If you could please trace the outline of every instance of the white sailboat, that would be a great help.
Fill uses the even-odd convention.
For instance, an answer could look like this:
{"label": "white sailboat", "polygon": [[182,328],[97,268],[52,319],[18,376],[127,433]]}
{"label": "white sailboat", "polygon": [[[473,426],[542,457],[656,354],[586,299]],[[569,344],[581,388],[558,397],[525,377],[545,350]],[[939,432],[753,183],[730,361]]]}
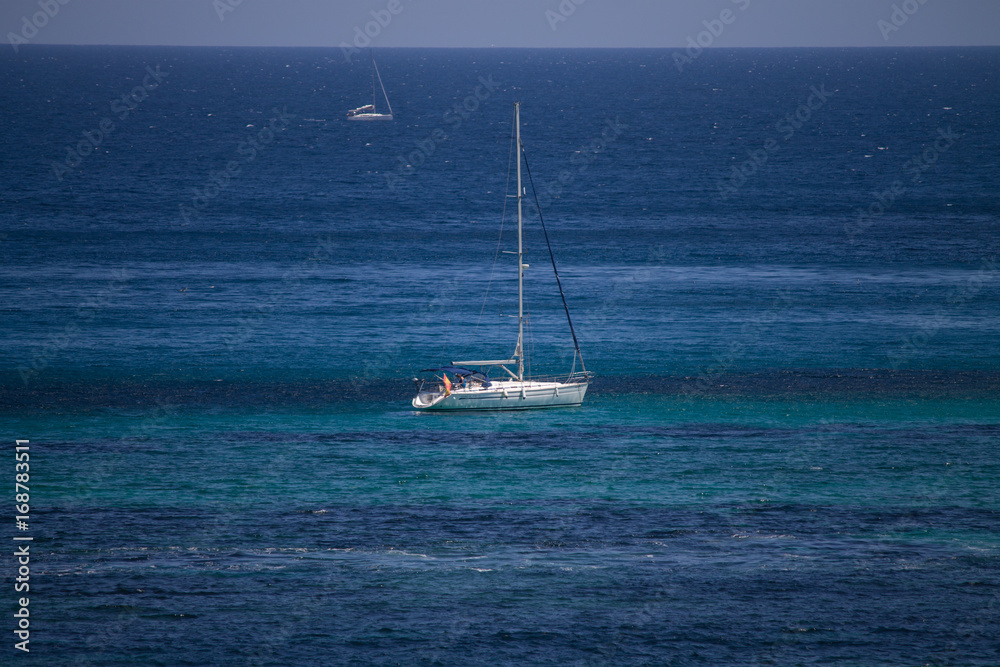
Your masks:
{"label": "white sailboat", "polygon": [[[348,120],[359,121],[386,120],[393,120],[393,113],[372,52],[371,56],[372,74],[372,104],[364,105],[346,112]],[[377,113],[375,103],[377,98],[375,85],[376,77],[381,88],[389,113]]]}
{"label": "white sailboat", "polygon": [[[521,183],[521,160],[526,159],[520,137],[519,114],[519,103],[514,104],[517,157],[517,201],[518,223],[517,254],[518,280],[518,335],[513,355],[505,359],[454,361],[448,366],[421,371],[433,373],[431,379],[415,380],[418,385],[417,394],[412,401],[413,407],[422,410],[509,410],[577,406],[582,404],[593,373],[586,371],[550,247],[549,253],[575,347],[573,366],[569,373],[561,376],[537,377],[525,377],[523,277],[528,265],[523,263],[522,222],[522,199],[525,193]],[[492,372],[504,373],[502,378],[490,378]],[[578,358],[581,370],[575,370]]]}

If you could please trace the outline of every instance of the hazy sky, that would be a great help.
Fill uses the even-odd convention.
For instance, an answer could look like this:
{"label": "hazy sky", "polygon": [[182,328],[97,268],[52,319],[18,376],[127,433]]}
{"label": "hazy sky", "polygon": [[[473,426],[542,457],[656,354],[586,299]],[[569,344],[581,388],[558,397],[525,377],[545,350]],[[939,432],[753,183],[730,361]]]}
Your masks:
{"label": "hazy sky", "polygon": [[0,29],[6,42],[89,44],[147,44],[249,46],[334,46],[369,39],[377,47],[416,46],[464,47],[499,46],[530,47],[683,47],[690,38],[715,47],[775,46],[893,46],[1000,45],[1000,0],[78,0],[0,0]]}

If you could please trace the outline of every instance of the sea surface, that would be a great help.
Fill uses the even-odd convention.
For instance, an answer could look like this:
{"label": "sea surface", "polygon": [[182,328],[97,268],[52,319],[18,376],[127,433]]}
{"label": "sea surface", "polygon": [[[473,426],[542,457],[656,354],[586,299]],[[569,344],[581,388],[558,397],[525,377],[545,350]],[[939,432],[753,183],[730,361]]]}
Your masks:
{"label": "sea surface", "polygon": [[[330,49],[226,49],[26,46],[0,52],[0,417],[7,488],[0,663],[54,665],[995,665],[1000,656],[1000,49],[712,49],[684,62],[671,50],[379,49],[374,53],[396,120],[353,124],[344,112],[371,101],[371,61]],[[533,187],[525,174],[525,255],[532,374],[570,371],[574,351],[536,214],[537,195],[587,368],[597,376],[580,408],[503,413],[419,414],[409,404],[419,370],[464,358],[504,358],[514,351],[516,319],[515,243],[514,185],[509,181],[513,103],[517,100]],[[13,548],[30,543],[30,654],[16,649],[17,571]],[[15,439],[30,440],[30,517],[19,530],[15,520]]]}

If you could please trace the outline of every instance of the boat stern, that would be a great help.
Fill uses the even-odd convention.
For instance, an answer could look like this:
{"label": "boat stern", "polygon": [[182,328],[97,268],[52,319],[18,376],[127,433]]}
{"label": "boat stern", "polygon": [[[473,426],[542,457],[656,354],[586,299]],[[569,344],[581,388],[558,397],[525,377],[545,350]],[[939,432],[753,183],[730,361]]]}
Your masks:
{"label": "boat stern", "polygon": [[417,409],[430,409],[446,398],[446,394],[438,392],[419,392],[412,400],[412,406]]}

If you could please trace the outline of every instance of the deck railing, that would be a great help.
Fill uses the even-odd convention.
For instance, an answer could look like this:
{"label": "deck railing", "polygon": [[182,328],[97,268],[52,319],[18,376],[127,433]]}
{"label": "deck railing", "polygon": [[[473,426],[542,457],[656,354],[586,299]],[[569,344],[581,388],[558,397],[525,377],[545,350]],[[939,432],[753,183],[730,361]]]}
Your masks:
{"label": "deck railing", "polygon": [[[570,373],[525,376],[524,380],[527,382],[559,382],[565,384],[581,384],[585,382],[589,382],[595,375],[589,371],[578,371]],[[420,383],[418,391],[424,391],[432,393],[443,393],[444,389],[443,382],[430,380]],[[511,381],[511,377],[491,377],[490,380],[495,383]],[[461,384],[453,381],[453,386]]]}
{"label": "deck railing", "polygon": [[578,384],[588,381],[593,378],[594,374],[589,371],[577,371],[579,372],[548,375],[537,375],[525,376],[525,381],[542,382],[558,382],[568,384]]}

